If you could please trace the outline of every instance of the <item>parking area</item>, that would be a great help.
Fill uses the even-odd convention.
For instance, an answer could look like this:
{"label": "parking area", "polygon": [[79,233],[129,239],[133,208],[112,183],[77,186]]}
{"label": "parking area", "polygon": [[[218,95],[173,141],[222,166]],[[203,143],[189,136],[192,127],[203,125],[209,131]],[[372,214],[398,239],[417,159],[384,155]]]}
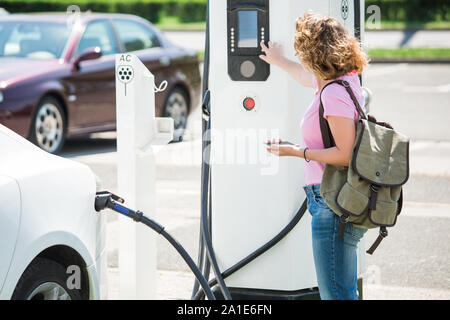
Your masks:
{"label": "parking area", "polygon": [[[411,137],[410,162],[410,178],[404,189],[404,208],[396,226],[374,255],[366,257],[366,277],[364,295],[365,299],[450,299],[450,233],[450,132],[448,128],[450,92],[450,64],[373,64],[366,74],[366,85],[373,93],[372,113],[378,118],[390,122],[397,130]],[[186,248],[195,259],[197,253],[200,207],[201,123],[200,109],[198,107],[190,116],[188,127],[184,142],[168,145],[158,152],[156,158],[157,218]],[[80,139],[68,141],[62,152],[63,156],[86,164],[101,178],[103,189],[117,192],[115,133],[94,134],[91,139]],[[177,254],[163,239],[158,239],[158,282],[157,299],[189,299],[194,278]],[[118,298],[118,229],[117,216],[108,212],[108,256],[110,291],[109,298]],[[377,230],[372,230],[366,236],[366,245],[371,244],[377,235]]]}

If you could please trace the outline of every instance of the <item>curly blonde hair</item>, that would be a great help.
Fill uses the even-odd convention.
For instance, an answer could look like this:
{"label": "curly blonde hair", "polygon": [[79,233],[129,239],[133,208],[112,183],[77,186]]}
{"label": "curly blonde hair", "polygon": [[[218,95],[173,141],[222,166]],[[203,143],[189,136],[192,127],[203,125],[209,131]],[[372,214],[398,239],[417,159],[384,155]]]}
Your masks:
{"label": "curly blonde hair", "polygon": [[358,41],[348,33],[344,26],[336,19],[331,17],[327,17],[309,12],[297,19],[294,47],[297,55],[305,66],[313,72],[317,76],[325,80],[331,80],[354,71],[361,75],[363,70],[368,64],[368,60]]}

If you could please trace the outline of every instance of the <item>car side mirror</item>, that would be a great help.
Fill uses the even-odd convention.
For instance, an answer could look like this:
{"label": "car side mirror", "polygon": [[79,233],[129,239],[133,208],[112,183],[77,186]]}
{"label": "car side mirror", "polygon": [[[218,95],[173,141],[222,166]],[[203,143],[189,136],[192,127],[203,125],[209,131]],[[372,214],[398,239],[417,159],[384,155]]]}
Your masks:
{"label": "car side mirror", "polygon": [[94,47],[86,49],[83,53],[73,59],[72,62],[72,72],[79,71],[80,67],[80,64],[82,61],[93,60],[100,58],[102,56],[102,52],[100,47]]}

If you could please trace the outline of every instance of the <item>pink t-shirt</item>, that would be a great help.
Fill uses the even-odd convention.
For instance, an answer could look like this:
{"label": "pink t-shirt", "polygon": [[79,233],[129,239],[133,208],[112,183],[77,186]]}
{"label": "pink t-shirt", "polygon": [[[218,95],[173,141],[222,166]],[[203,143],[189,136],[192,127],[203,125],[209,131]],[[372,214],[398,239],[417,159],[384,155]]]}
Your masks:
{"label": "pink t-shirt", "polygon": [[[331,116],[336,116],[354,119],[356,123],[360,117],[355,106],[348,93],[344,87],[338,84],[331,84],[322,92],[322,101],[324,108],[324,118]],[[311,149],[324,149],[322,137],[320,129],[319,118],[320,94],[317,81],[314,77],[314,85],[316,90],[314,98],[302,118],[301,125],[304,147]],[[310,162],[306,162],[305,173],[305,181],[306,185],[320,184],[322,180],[325,164],[311,160]],[[350,86],[354,93],[363,111],[366,112],[364,105],[364,98],[360,84],[359,78],[356,73],[351,73],[347,75],[339,77],[338,79],[345,80],[350,83]]]}

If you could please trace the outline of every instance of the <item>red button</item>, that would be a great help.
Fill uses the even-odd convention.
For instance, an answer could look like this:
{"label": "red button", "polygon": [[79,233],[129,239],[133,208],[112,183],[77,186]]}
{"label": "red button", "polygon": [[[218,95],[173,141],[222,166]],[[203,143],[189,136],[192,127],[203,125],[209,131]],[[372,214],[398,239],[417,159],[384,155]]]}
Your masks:
{"label": "red button", "polygon": [[246,110],[250,110],[254,109],[255,105],[255,100],[252,98],[247,97],[247,98],[244,99],[243,104],[243,105]]}

